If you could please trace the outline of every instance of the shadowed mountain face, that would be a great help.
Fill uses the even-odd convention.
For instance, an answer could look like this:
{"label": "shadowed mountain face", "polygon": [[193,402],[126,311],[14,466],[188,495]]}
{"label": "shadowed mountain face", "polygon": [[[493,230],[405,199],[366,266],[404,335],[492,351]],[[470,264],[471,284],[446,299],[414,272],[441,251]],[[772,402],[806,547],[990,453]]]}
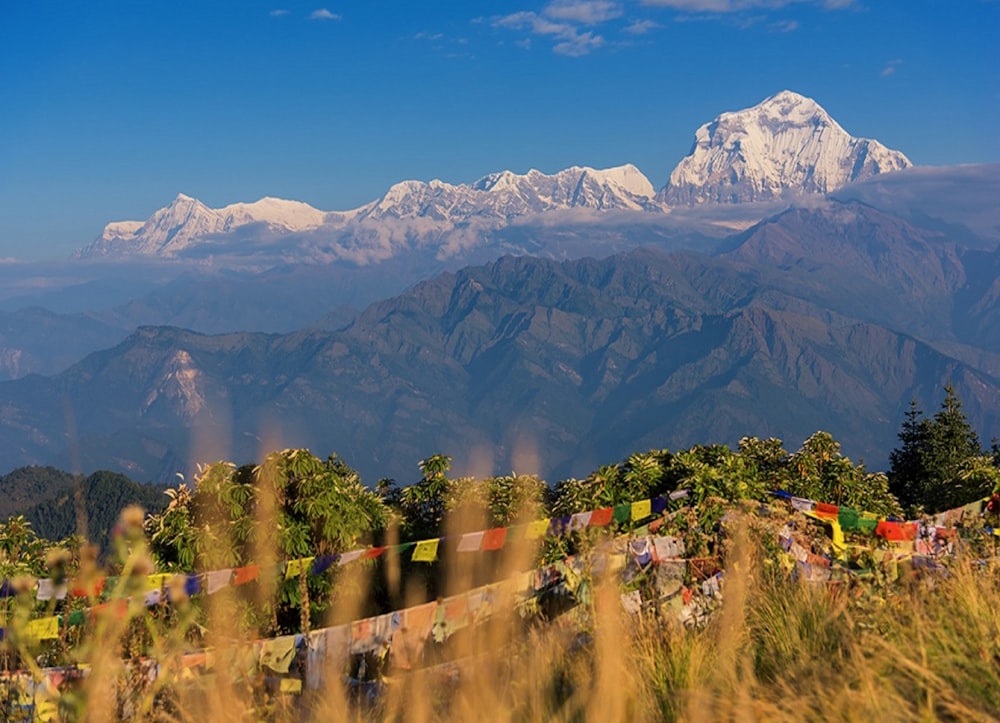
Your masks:
{"label": "shadowed mountain face", "polygon": [[858,203],[791,210],[741,234],[721,257],[640,250],[599,260],[557,261],[510,256],[420,283],[402,295],[370,306],[343,330],[207,336],[175,328],[143,327],[115,348],[94,354],[57,376],[0,383],[0,454],[8,466],[38,462],[121,469],[135,478],[165,478],[198,462],[223,458],[249,462],[277,446],[308,446],[322,455],[335,450],[372,482],[382,476],[412,479],[418,460],[436,451],[453,455],[459,472],[538,471],[550,478],[585,474],[593,467],[642,448],[736,441],[741,435],[777,436],[794,446],[819,428],[835,434],[848,455],[883,465],[911,397],[933,410],[940,387],[951,379],[984,439],[1000,432],[1000,347],[975,338],[996,339],[994,283],[984,269],[998,268],[998,253],[960,250],[939,232],[926,231]]}

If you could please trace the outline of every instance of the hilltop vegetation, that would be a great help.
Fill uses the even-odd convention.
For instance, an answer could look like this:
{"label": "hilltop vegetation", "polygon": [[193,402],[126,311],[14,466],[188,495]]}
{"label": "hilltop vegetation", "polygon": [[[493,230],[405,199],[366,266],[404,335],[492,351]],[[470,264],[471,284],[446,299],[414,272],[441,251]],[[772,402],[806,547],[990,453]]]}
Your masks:
{"label": "hilltop vegetation", "polygon": [[[451,476],[449,456],[438,453],[419,462],[420,479],[405,487],[385,478],[367,489],[355,469],[335,454],[324,460],[303,449],[273,452],[258,466],[218,462],[202,467],[196,479],[168,490],[166,509],[144,516],[127,511],[113,528],[108,569],[94,568],[95,551],[74,535],[55,545],[38,536],[24,516],[0,525],[0,572],[13,595],[1,599],[7,620],[0,663],[9,668],[87,662],[93,673],[56,696],[67,720],[91,715],[100,686],[117,686],[115,719],[195,720],[212,710],[291,720],[310,715],[333,719],[479,720],[485,712],[473,702],[487,690],[491,714],[538,721],[596,714],[612,720],[679,720],[701,717],[707,705],[726,718],[742,712],[772,719],[801,719],[817,709],[853,718],[862,712],[902,719],[999,715],[1000,653],[994,633],[1000,593],[989,541],[971,521],[951,556],[923,563],[948,573],[920,572],[891,546],[845,527],[846,547],[788,503],[774,500],[774,490],[883,518],[950,508],[992,493],[1000,476],[995,458],[983,453],[952,389],[948,389],[940,412],[927,420],[915,407],[903,424],[890,477],[846,459],[832,435],[819,431],[792,453],[777,439],[742,438],[738,446],[699,445],[683,450],[649,450],[550,486],[536,476],[513,473],[481,479]],[[222,686],[204,686],[197,675],[173,681],[165,671],[185,665],[208,645],[223,656],[242,655],[239,642],[302,633],[427,603],[448,614],[448,597],[538,566],[567,575],[560,587],[447,634],[419,671],[393,673],[394,686],[384,687],[385,660],[353,655],[350,673],[370,698],[359,699],[333,679],[303,692],[302,673],[235,675]],[[643,541],[654,529],[676,541],[689,564],[675,581],[654,568],[621,578],[566,562],[591,559],[616,534]],[[566,528],[531,545],[513,538],[465,557],[455,552],[455,539],[477,530],[496,530],[605,509],[603,528]],[[841,572],[812,585],[777,541],[791,529],[799,530],[814,567],[825,559]],[[91,588],[98,579],[105,594],[35,600],[33,577]],[[674,589],[662,602],[622,619],[621,584],[629,591]],[[82,482],[104,501],[135,485],[105,472]],[[904,461],[916,459],[940,474],[935,484],[913,490]],[[356,550],[374,551],[369,560],[317,570],[309,564]],[[225,583],[208,596],[189,573],[225,571]],[[33,640],[26,632],[37,618],[60,620],[50,639]],[[152,686],[137,671],[152,657],[159,661],[159,682]],[[702,587],[714,569],[725,570],[723,593]],[[690,617],[687,596],[705,588],[708,602]],[[257,571],[249,584],[229,586],[233,569]],[[419,562],[412,545],[434,539],[434,555]],[[65,525],[68,501],[52,498],[48,509]],[[168,573],[150,603],[149,574]],[[114,608],[117,595],[132,596],[132,605]],[[664,499],[659,513],[640,502]],[[909,490],[905,509],[892,492]],[[53,470],[42,470],[43,481],[60,478]]]}

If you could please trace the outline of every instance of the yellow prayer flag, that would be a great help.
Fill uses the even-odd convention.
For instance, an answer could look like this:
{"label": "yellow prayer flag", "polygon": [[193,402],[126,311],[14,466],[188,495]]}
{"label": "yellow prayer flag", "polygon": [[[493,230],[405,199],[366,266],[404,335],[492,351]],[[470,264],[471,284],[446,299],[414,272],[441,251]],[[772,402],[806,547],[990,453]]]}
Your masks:
{"label": "yellow prayer flag", "polygon": [[161,589],[173,577],[173,573],[164,573],[162,574],[154,574],[146,576],[146,582],[144,592],[150,592]]}
{"label": "yellow prayer flag", "polygon": [[298,578],[301,572],[310,570],[315,557],[308,557],[306,558],[291,560],[287,561],[284,579],[289,579]]}
{"label": "yellow prayer flag", "polygon": [[56,616],[52,616],[35,620],[29,621],[25,628],[25,636],[34,640],[42,640],[59,638],[59,618]]}
{"label": "yellow prayer flag", "polygon": [[294,678],[282,678],[280,681],[280,692],[288,694],[301,694],[302,690],[302,681]]}
{"label": "yellow prayer flag", "polygon": [[439,539],[418,541],[410,559],[415,562],[434,562],[437,558],[437,554]]}
{"label": "yellow prayer flag", "polygon": [[651,505],[651,500],[647,499],[631,503],[631,521],[637,521],[646,518],[652,514]]}
{"label": "yellow prayer flag", "polygon": [[526,534],[526,539],[537,539],[543,537],[546,533],[549,527],[550,523],[549,519],[543,519],[528,523]]}

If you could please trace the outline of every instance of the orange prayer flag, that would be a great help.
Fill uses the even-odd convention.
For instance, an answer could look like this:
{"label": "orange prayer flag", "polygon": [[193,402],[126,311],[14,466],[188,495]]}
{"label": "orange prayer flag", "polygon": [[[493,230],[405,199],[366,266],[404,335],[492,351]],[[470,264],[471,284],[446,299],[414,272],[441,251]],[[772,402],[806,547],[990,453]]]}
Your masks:
{"label": "orange prayer flag", "polygon": [[591,516],[589,523],[590,527],[600,527],[607,526],[612,521],[614,510],[612,507],[595,509]]}
{"label": "orange prayer flag", "polygon": [[261,570],[259,565],[251,565],[249,566],[234,569],[233,585],[240,585],[245,584],[257,579],[259,577]]}
{"label": "orange prayer flag", "polygon": [[481,550],[496,550],[500,549],[504,546],[507,536],[508,528],[504,527],[495,528],[485,531],[482,542]]}

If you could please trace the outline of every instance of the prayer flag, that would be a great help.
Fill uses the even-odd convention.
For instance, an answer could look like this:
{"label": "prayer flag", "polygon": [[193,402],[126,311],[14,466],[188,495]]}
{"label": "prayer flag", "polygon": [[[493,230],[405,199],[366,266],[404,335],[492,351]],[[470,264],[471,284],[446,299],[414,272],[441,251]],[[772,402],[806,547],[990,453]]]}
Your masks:
{"label": "prayer flag", "polygon": [[29,621],[25,628],[25,636],[32,640],[43,640],[59,638],[59,620],[58,616],[51,616],[45,618]]}
{"label": "prayer flag", "polygon": [[379,547],[374,547],[364,551],[362,555],[361,554],[361,559],[373,559],[377,558],[382,555],[387,548],[384,545]]}
{"label": "prayer flag", "polygon": [[214,594],[223,588],[229,585],[233,574],[233,569],[225,569],[221,570],[217,570],[206,573],[206,591],[209,595]]}
{"label": "prayer flag", "polygon": [[853,531],[861,529],[859,523],[860,519],[860,515],[858,511],[847,507],[840,507],[838,514],[838,521],[841,527],[845,531]]}
{"label": "prayer flag", "polygon": [[791,502],[792,507],[801,512],[812,512],[817,504],[812,500],[799,497],[792,497]]}
{"label": "prayer flag", "polygon": [[277,673],[288,673],[291,663],[295,656],[296,635],[289,635],[264,641],[261,645],[259,663],[261,667],[266,667]]}
{"label": "prayer flag", "polygon": [[44,601],[54,599],[63,600],[67,595],[67,585],[64,583],[60,585],[55,585],[54,581],[50,579],[39,579],[37,592],[36,596],[37,600]]}
{"label": "prayer flag", "polygon": [[631,503],[630,511],[631,519],[633,521],[638,521],[650,516],[652,512],[651,500],[647,499]]}
{"label": "prayer flag", "polygon": [[419,541],[416,546],[412,555],[411,560],[415,562],[434,562],[437,558],[439,539],[434,539]]}
{"label": "prayer flag", "polygon": [[839,512],[839,506],[823,502],[817,502],[815,506],[815,514],[820,517],[837,519]]}
{"label": "prayer flag", "polygon": [[160,574],[154,574],[146,576],[146,584],[144,592],[150,592],[154,590],[162,589],[165,584],[173,577],[173,573],[162,573]]}
{"label": "prayer flag", "polygon": [[314,557],[307,557],[309,558],[304,558],[287,561],[284,576],[286,580],[289,579],[298,578],[300,574],[308,571],[311,567]]}
{"label": "prayer flag", "polygon": [[623,525],[631,519],[631,512],[632,504],[621,504],[623,505],[618,505],[613,508],[613,521]]}
{"label": "prayer flag", "polygon": [[248,583],[257,579],[260,575],[261,570],[259,565],[251,565],[234,569],[234,576],[232,584],[236,586]]}
{"label": "prayer flag", "polygon": [[482,541],[482,550],[498,550],[504,547],[507,535],[508,528],[504,527],[495,528],[485,531]]}
{"label": "prayer flag", "polygon": [[611,523],[613,515],[613,507],[595,509],[591,515],[589,523],[591,527],[601,527],[609,525]]}
{"label": "prayer flag", "polygon": [[457,550],[459,552],[474,552],[479,550],[486,532],[480,531],[471,533],[463,534],[460,540]]}
{"label": "prayer flag", "polygon": [[526,539],[537,539],[543,537],[548,531],[550,524],[550,519],[543,519],[531,522],[527,526],[526,535]]}
{"label": "prayer flag", "polygon": [[[651,513],[656,515],[661,514],[666,510],[668,500],[662,497],[658,497],[650,499]],[[673,495],[679,493],[672,493],[670,497],[671,499],[675,499]],[[686,490],[685,495],[686,497]]]}
{"label": "prayer flag", "polygon": [[75,597],[99,597],[103,590],[105,583],[105,577],[98,577],[86,580],[76,579],[73,584],[71,595]]}
{"label": "prayer flag", "polygon": [[353,551],[346,552],[341,555],[338,562],[339,566],[344,566],[360,558],[364,552],[363,550],[355,550]]}
{"label": "prayer flag", "polygon": [[310,571],[312,575],[320,575],[332,566],[337,560],[339,556],[335,555],[327,555],[317,556],[314,560]]}
{"label": "prayer flag", "polygon": [[570,519],[569,529],[574,531],[586,528],[589,524],[592,513],[591,511],[586,511],[584,512],[576,513],[571,516]]}

